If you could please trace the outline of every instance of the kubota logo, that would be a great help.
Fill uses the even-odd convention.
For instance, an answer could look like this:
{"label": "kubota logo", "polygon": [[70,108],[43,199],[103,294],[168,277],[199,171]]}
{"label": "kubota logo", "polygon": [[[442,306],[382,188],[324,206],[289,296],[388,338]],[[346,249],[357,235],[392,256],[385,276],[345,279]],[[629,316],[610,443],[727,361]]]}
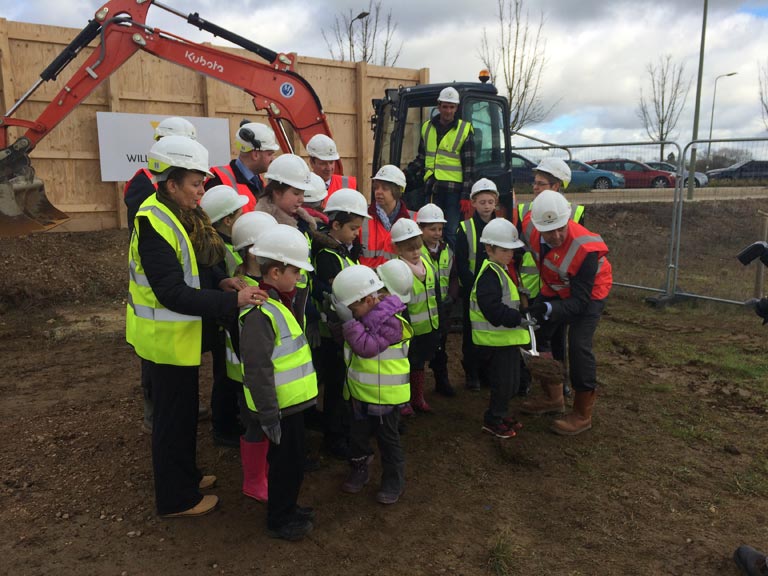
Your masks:
{"label": "kubota logo", "polygon": [[223,74],[225,68],[216,61],[211,61],[207,60],[204,56],[198,55],[190,51],[185,51],[185,59],[194,64],[198,65],[203,68],[206,68]]}

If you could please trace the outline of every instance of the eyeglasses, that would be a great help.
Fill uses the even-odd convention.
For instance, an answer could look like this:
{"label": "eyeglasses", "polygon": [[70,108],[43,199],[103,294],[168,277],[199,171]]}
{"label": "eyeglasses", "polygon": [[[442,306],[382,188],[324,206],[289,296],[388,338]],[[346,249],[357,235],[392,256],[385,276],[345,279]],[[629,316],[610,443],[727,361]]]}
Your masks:
{"label": "eyeglasses", "polygon": [[535,187],[546,187],[551,186],[549,182],[545,180],[534,180],[533,185]]}

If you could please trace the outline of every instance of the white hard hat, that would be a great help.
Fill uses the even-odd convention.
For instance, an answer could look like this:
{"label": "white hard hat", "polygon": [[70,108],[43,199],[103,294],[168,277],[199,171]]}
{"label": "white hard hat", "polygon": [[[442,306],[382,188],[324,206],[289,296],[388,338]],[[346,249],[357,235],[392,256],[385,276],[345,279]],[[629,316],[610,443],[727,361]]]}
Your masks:
{"label": "white hard hat", "polygon": [[459,104],[460,100],[459,93],[455,88],[451,87],[447,87],[440,91],[437,101],[440,102]]}
{"label": "white hard hat", "polygon": [[313,267],[309,260],[309,245],[306,238],[298,229],[288,225],[277,224],[257,236],[254,243],[249,250],[251,254],[294,266],[307,271],[314,271]]}
{"label": "white hard hat", "polygon": [[232,227],[232,234],[231,239],[234,250],[240,250],[255,243],[256,238],[272,227],[277,225],[276,219],[271,215],[265,212],[253,211],[242,215],[236,220]]}
{"label": "white hard hat", "polygon": [[311,190],[313,186],[311,178],[311,172],[305,161],[301,157],[291,154],[282,154],[271,162],[265,176],[269,180],[282,183],[304,191]]}
{"label": "white hard hat", "polygon": [[373,179],[374,180],[379,180],[393,183],[403,189],[406,187],[406,178],[403,172],[397,166],[391,165],[383,165],[377,172]]}
{"label": "white hard hat", "polygon": [[249,200],[246,196],[240,194],[232,187],[225,185],[217,185],[206,191],[200,201],[200,206],[210,219],[212,224],[216,222],[246,205]]}
{"label": "white hard hat", "polygon": [[310,178],[312,186],[310,190],[305,191],[304,198],[304,203],[313,203],[320,202],[328,196],[328,192],[325,183],[321,177],[314,173],[310,173]]}
{"label": "white hard hat", "polygon": [[503,218],[497,218],[490,221],[483,229],[480,239],[480,243],[511,249],[523,247],[524,243],[518,239],[518,231],[513,223]]}
{"label": "white hard hat", "polygon": [[309,156],[324,161],[334,161],[340,159],[337,149],[336,143],[329,137],[323,134],[316,134],[307,142],[306,149]]}
{"label": "white hard hat", "polygon": [[364,217],[365,218],[372,218],[368,213],[368,203],[363,195],[359,192],[353,189],[347,188],[342,188],[333,193],[326,204],[324,211],[326,214],[334,212],[344,212]]}
{"label": "white hard hat", "polygon": [[540,233],[558,229],[566,225],[570,219],[571,211],[570,203],[566,199],[561,193],[550,190],[545,190],[538,194],[534,199],[531,205],[531,218],[534,225]]}
{"label": "white hard hat", "polygon": [[470,194],[470,199],[476,195],[482,192],[489,192],[494,193],[497,197],[499,194],[496,184],[491,180],[486,178],[482,178],[475,182],[472,187]]}
{"label": "white hard hat", "polygon": [[166,180],[173,168],[179,168],[198,171],[210,177],[214,176],[209,172],[208,151],[203,145],[196,141],[183,136],[170,135],[163,138],[155,143],[151,148],[148,155],[148,169],[154,173],[158,182]]}
{"label": "white hard hat", "polygon": [[160,122],[155,129],[154,134],[154,140],[159,140],[164,137],[174,135],[185,136],[193,140],[197,139],[196,127],[189,121],[180,117],[169,117]]}
{"label": "white hard hat", "polygon": [[440,207],[432,203],[424,205],[417,213],[416,220],[417,224],[440,223],[446,224],[447,222],[444,217],[444,213]]}
{"label": "white hard hat", "polygon": [[235,138],[235,142],[238,152],[248,152],[254,150],[276,151],[280,149],[273,131],[270,127],[260,123],[250,122],[239,127]]}
{"label": "white hard hat", "polygon": [[570,183],[572,174],[570,168],[566,162],[558,158],[544,158],[533,171],[536,171],[546,173],[561,181],[563,185],[563,189],[567,188],[568,184]]}
{"label": "white hard hat", "polygon": [[397,297],[405,304],[411,300],[411,293],[413,285],[413,273],[410,267],[404,261],[397,259],[393,259],[384,263],[377,268],[376,272],[389,292]]}
{"label": "white hard hat", "polygon": [[422,234],[421,230],[416,222],[407,218],[400,218],[391,227],[390,233],[392,241],[396,243],[401,242],[414,237],[421,236]]}
{"label": "white hard hat", "polygon": [[333,294],[338,301],[345,306],[347,306],[377,292],[379,290],[384,287],[384,284],[373,270],[367,266],[359,265],[354,265],[343,269],[337,274],[332,283],[332,290]]}

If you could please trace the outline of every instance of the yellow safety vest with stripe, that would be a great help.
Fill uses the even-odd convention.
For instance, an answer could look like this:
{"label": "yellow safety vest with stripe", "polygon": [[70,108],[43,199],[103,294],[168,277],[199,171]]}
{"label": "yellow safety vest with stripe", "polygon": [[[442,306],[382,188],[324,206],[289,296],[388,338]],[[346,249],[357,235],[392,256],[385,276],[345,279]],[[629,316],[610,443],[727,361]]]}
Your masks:
{"label": "yellow safety vest with stripe", "polygon": [[[281,410],[306,402],[316,397],[318,393],[316,373],[312,361],[310,347],[300,326],[289,309],[278,301],[270,298],[258,308],[270,319],[275,335],[274,347],[271,357],[274,370],[274,380],[278,405]],[[250,392],[246,386],[243,387],[246,404],[251,411],[258,412]],[[238,319],[241,330],[246,315],[252,311],[254,307],[250,306],[242,309]]]}
{"label": "yellow safety vest with stripe", "polygon": [[366,403],[380,405],[398,405],[407,403],[410,399],[410,364],[408,358],[408,341],[413,337],[413,330],[410,324],[400,315],[395,315],[401,321],[403,333],[402,340],[392,345],[376,356],[369,358],[360,357],[352,351],[348,343],[344,343],[344,357],[348,368],[344,396],[347,400],[351,397]]}
{"label": "yellow safety vest with stripe", "polygon": [[447,244],[440,252],[436,261],[424,243],[422,246],[422,255],[431,261],[435,267],[438,276],[441,296],[441,299],[444,303],[447,297],[450,277],[450,272],[453,265],[454,255],[450,247]]}
{"label": "yellow safety vest with stripe", "polygon": [[235,251],[232,244],[225,242],[224,244],[226,249],[225,254],[225,261],[227,273],[229,277],[234,277],[237,267],[243,263],[242,257],[240,255],[237,251]]}
{"label": "yellow safety vest with stripe", "polygon": [[[129,251],[129,289],[126,313],[126,341],[134,347],[137,356],[155,363],[179,366],[196,366],[201,364],[202,330],[202,317],[176,313],[164,307],[157,299],[145,274],[139,253],[139,226],[135,225]],[[157,233],[171,246],[184,273],[184,284],[195,289],[200,289],[200,281],[195,253],[188,235],[175,215],[152,194],[139,208],[136,218],[146,218]]]}
{"label": "yellow safety vest with stripe", "polygon": [[412,287],[412,297],[407,306],[410,322],[416,335],[426,334],[439,328],[439,317],[436,294],[439,288],[437,282],[435,269],[430,258],[420,257],[426,271],[424,282],[420,280],[414,275]]}
{"label": "yellow safety vest with stripe", "polygon": [[474,219],[472,218],[461,222],[460,226],[466,237],[468,245],[468,262],[470,271],[474,274],[476,269],[478,245],[478,237]]}
{"label": "yellow safety vest with stripe", "polygon": [[[313,293],[313,297],[317,311],[320,312],[321,320],[319,323],[319,332],[322,337],[331,338],[332,336],[327,324],[326,317],[325,303],[318,301]],[[313,262],[312,262],[316,272],[317,270],[316,260],[318,255],[324,252],[334,255],[339,261],[341,271],[347,267],[357,264],[350,257],[345,255],[343,256],[334,250],[326,248],[324,248],[317,253]]]}
{"label": "yellow safety vest with stripe", "polygon": [[[225,329],[225,346],[226,358],[225,360],[227,377],[237,382],[243,383],[243,370],[238,353],[235,351],[230,332]],[[253,278],[247,276],[242,277],[248,286],[259,286],[259,282]]]}
{"label": "yellow safety vest with stripe", "polygon": [[431,120],[422,124],[421,135],[425,151],[425,169],[424,182],[433,176],[439,181],[463,182],[463,177],[461,159],[461,150],[463,145],[473,128],[470,122],[459,119],[456,125],[443,136],[438,144],[437,139],[437,130]]}
{"label": "yellow safety vest with stripe", "polygon": [[485,318],[479,306],[476,293],[478,280],[486,269],[490,268],[497,275],[502,291],[502,302],[505,306],[519,310],[520,304],[519,296],[516,286],[505,269],[490,260],[485,260],[480,270],[470,295],[470,309],[469,314],[473,343],[477,345],[496,347],[530,344],[530,335],[528,330],[520,327],[514,328],[493,325]]}
{"label": "yellow safety vest with stripe", "polygon": [[[539,274],[534,256],[530,248],[526,245],[525,252],[521,261],[519,270],[521,283],[528,292],[531,299],[535,298],[540,292],[540,283]],[[584,212],[584,205],[572,206],[571,219],[579,224],[583,220]],[[520,203],[518,207],[519,221],[522,222],[525,216],[530,210],[531,203]],[[529,220],[528,230],[525,230],[523,235],[527,245],[530,237],[531,226],[534,224]]]}
{"label": "yellow safety vest with stripe", "polygon": [[[306,270],[300,269],[300,277],[296,284],[296,289],[300,290],[308,287],[310,282],[309,274]],[[312,245],[311,236],[309,232],[303,232],[308,244],[309,250],[308,254],[312,255],[311,254]],[[311,263],[310,257],[308,255],[307,261]]]}

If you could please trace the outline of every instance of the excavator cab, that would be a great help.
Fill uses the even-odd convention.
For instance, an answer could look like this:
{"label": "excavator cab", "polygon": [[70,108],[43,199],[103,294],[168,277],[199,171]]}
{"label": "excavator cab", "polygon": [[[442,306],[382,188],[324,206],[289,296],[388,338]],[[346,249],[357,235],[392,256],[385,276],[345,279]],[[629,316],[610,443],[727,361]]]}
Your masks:
{"label": "excavator cab", "polygon": [[459,92],[460,102],[457,113],[458,117],[471,122],[474,130],[475,158],[475,179],[488,178],[495,182],[500,192],[500,202],[508,215],[513,213],[513,206],[510,133],[508,128],[510,120],[508,100],[499,95],[494,85],[486,83],[450,83],[412,86],[386,90],[384,98],[373,100],[374,114],[371,124],[375,134],[373,166],[374,174],[381,165],[392,164],[401,168],[407,175],[408,183],[405,193],[405,201],[410,210],[416,210],[429,201],[424,195],[423,174],[414,174],[407,166],[418,154],[422,124],[436,113],[437,97],[442,89],[451,86]]}

